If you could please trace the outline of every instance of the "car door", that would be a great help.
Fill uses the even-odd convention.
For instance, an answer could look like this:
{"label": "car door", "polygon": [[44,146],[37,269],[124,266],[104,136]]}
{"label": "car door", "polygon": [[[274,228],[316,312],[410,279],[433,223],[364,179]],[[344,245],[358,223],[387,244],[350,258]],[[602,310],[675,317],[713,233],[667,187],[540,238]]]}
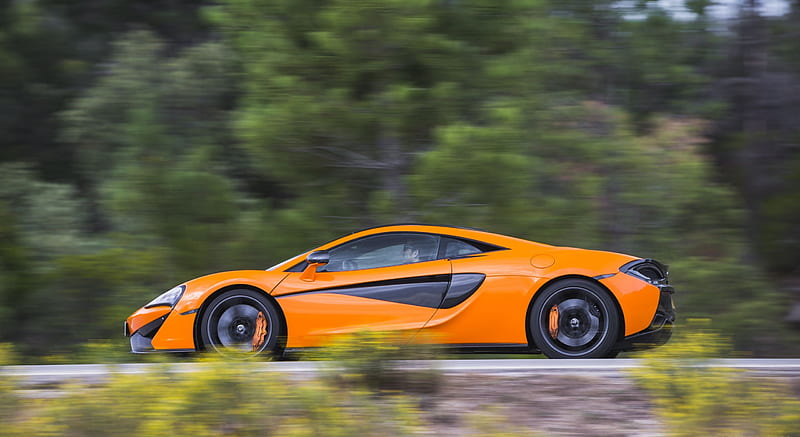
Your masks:
{"label": "car door", "polygon": [[330,249],[330,262],[318,268],[312,279],[300,272],[291,272],[272,292],[285,314],[288,329],[287,347],[309,347],[321,345],[327,336],[365,330],[416,332],[430,319],[441,303],[450,281],[451,268],[448,260],[438,259],[440,236],[422,233],[396,232],[363,237]]}

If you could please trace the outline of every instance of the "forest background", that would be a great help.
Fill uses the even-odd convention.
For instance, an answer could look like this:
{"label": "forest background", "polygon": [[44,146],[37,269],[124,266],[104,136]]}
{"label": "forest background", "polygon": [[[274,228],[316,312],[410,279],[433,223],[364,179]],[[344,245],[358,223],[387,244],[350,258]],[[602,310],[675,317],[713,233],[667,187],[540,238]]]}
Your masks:
{"label": "forest background", "polygon": [[766,14],[760,1],[744,0],[721,15],[712,1],[460,0],[246,0],[142,2],[126,0],[0,0],[0,342],[9,343],[28,361],[74,360],[93,348],[127,351],[120,322],[143,303],[187,278],[225,269],[264,268],[330,239],[367,226],[396,222],[423,222],[477,227],[552,244],[620,251],[669,263],[681,322],[694,317],[711,318],[713,327],[731,338],[738,354],[758,356],[798,356],[800,345],[800,0],[786,2],[780,14]]}

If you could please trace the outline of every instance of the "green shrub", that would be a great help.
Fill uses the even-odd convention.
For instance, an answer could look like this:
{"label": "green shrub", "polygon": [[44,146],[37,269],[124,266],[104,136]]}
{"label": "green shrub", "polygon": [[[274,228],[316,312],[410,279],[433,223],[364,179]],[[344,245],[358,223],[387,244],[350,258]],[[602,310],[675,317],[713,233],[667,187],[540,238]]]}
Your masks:
{"label": "green shrub", "polygon": [[[358,436],[411,435],[419,430],[419,413],[410,400],[402,396],[375,398],[370,391],[361,389],[339,389],[320,380],[295,383],[271,373],[262,372],[256,362],[203,362],[198,372],[182,373],[167,364],[145,375],[115,375],[103,386],[72,385],[64,388],[65,396],[41,400],[21,425],[20,432],[26,435],[59,435],[89,437],[138,435],[143,436],[218,436],[222,435],[241,436],[285,435],[292,436]],[[22,411],[17,405],[11,410]]]}
{"label": "green shrub", "polygon": [[442,356],[440,349],[433,345],[422,342],[410,343],[408,338],[401,335],[375,331],[356,333],[335,338],[322,349],[308,354],[308,358],[318,360],[329,360],[333,362],[327,372],[336,382],[347,385],[363,386],[374,391],[402,391],[418,393],[432,393],[438,390],[442,378],[438,371],[414,361],[435,359]]}
{"label": "green shrub", "polygon": [[18,354],[13,344],[9,343],[0,343],[0,366],[2,366],[18,364],[19,360]]}
{"label": "green shrub", "polygon": [[[15,391],[16,387],[14,380],[4,375],[0,374],[0,435],[6,435],[10,436],[17,435],[17,417],[20,410],[21,412],[21,401]],[[17,355],[12,344],[6,343],[0,343],[0,366],[6,366],[18,363]]]}
{"label": "green shrub", "polygon": [[663,419],[670,434],[677,436],[716,435],[764,436],[783,435],[800,435],[800,402],[785,386],[766,378],[755,377],[738,370],[713,365],[712,358],[731,356],[730,341],[707,329],[708,321],[693,321],[667,346],[642,355],[645,366],[631,370],[638,383],[651,394],[656,413]]}

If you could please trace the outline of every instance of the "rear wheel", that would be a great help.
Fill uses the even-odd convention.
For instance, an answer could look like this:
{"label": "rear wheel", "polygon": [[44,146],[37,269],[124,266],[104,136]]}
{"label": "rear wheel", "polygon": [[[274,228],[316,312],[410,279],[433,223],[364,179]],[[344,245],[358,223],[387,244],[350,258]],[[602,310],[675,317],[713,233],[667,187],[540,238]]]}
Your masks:
{"label": "rear wheel", "polygon": [[620,316],[614,301],[607,291],[597,284],[588,280],[575,278],[556,282],[538,293],[531,310],[530,329],[531,336],[538,348],[549,358],[599,358],[612,357],[617,354],[612,349],[618,338],[621,323]]}
{"label": "rear wheel", "polygon": [[214,298],[209,304],[203,314],[200,326],[201,332],[201,338],[206,349],[215,351],[227,355],[256,355],[277,352],[279,344],[278,340],[282,334],[281,329],[280,316],[276,307],[270,300],[257,291],[246,289],[238,289],[225,292]]}

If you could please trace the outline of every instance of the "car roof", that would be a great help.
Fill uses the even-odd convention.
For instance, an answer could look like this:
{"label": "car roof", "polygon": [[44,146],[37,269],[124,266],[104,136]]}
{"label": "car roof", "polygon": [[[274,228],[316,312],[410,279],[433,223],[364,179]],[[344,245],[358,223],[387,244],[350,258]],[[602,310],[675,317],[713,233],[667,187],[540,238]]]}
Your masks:
{"label": "car roof", "polygon": [[489,233],[491,232],[478,228],[451,225],[437,224],[431,224],[416,222],[402,222],[398,223],[395,223],[380,225],[369,227],[355,231],[350,233],[351,235],[357,233],[376,229],[396,227],[403,226],[419,226],[441,228],[445,228],[467,230],[477,231],[482,232]]}
{"label": "car roof", "polygon": [[532,245],[549,246],[549,245],[515,237],[499,234],[475,228],[447,225],[436,225],[420,223],[397,223],[371,227],[360,230],[341,237],[333,241],[339,242],[350,239],[355,235],[362,236],[373,235],[388,232],[418,232],[450,235],[452,236],[475,240],[490,244],[497,245],[509,248]]}

